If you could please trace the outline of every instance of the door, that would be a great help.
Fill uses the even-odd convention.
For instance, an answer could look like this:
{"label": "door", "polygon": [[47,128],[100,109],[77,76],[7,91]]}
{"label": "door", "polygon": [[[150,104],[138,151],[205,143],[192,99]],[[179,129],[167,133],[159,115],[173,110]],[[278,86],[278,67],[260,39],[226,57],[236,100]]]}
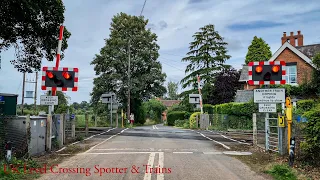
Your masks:
{"label": "door", "polygon": [[46,120],[44,119],[39,119],[41,120],[36,120],[38,121],[37,125],[38,133],[37,150],[37,153],[41,153],[45,151],[45,145],[46,129]]}

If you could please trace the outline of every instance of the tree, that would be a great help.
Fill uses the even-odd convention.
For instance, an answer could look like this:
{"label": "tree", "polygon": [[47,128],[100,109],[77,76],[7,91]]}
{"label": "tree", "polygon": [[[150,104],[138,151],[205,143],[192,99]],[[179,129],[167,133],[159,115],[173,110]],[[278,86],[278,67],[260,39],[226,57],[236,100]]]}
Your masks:
{"label": "tree", "polygon": [[166,110],[166,106],[162,105],[164,104],[160,102],[161,101],[154,99],[152,99],[148,101],[143,103],[148,119],[149,118],[157,122],[158,123],[160,123],[162,114],[162,112]]}
{"label": "tree", "polygon": [[178,97],[178,92],[177,94],[178,88],[178,83],[176,83],[171,81],[169,82],[168,83],[167,88],[168,94],[168,98],[172,100],[176,100]]}
{"label": "tree", "polygon": [[238,81],[240,77],[240,72],[233,68],[224,68],[217,76],[213,85],[208,85],[203,88],[203,92],[207,92],[203,94],[204,104],[214,104],[212,105],[225,103],[232,102],[236,94],[236,91],[240,89],[242,84]]}
{"label": "tree", "polygon": [[121,13],[113,16],[110,31],[110,37],[105,40],[105,46],[101,49],[100,54],[97,54],[91,64],[94,65],[94,69],[98,77],[94,79],[94,87],[92,93],[92,102],[95,106],[100,99],[101,95],[106,92],[113,92],[117,94],[118,99],[125,109],[127,104],[128,82],[128,62],[129,54],[131,59],[130,64],[130,86],[131,96],[130,100],[132,109],[130,111],[134,113],[138,109],[134,109],[132,105],[141,104],[144,97],[149,97],[153,95],[159,97],[166,93],[166,88],[163,86],[166,76],[162,71],[161,63],[157,59],[159,56],[159,47],[156,42],[157,38],[156,34],[152,33],[150,29],[145,29],[148,22],[141,15],[140,17],[128,15],[124,13]]}
{"label": "tree", "polygon": [[191,63],[186,67],[185,73],[190,73],[181,80],[182,85],[183,89],[191,85],[192,89],[181,94],[183,96],[193,92],[197,92],[197,75],[200,75],[201,79],[204,84],[211,83],[213,82],[216,75],[216,73],[220,72],[226,60],[228,60],[231,56],[227,54],[227,47],[226,49],[227,44],[224,40],[222,36],[216,31],[214,25],[210,24],[200,28],[200,32],[197,32],[193,35],[194,41],[190,43],[190,48],[189,46],[190,51],[187,53],[187,57],[183,58],[182,61],[186,61]]}
{"label": "tree", "polygon": [[[16,51],[16,59],[10,62],[21,72],[31,72],[35,69],[40,71],[41,65],[41,61],[44,57],[49,61],[53,61],[55,57],[54,55],[58,45],[59,29],[59,25],[64,22],[64,16],[63,14],[65,10],[62,0],[36,0],[38,1],[30,0],[2,0],[0,4],[0,52],[8,49],[13,46]],[[67,40],[72,34],[65,28],[64,31],[64,36],[62,46],[62,52],[68,47]],[[63,59],[63,52],[62,54],[61,53]]]}
{"label": "tree", "polygon": [[312,80],[311,85],[312,83],[313,88],[318,96],[320,96],[320,52],[318,52],[318,54],[317,52],[313,58],[312,57],[312,62],[315,66],[318,69],[314,69],[313,72],[312,76]]}
{"label": "tree", "polygon": [[246,56],[245,63],[247,64],[250,62],[267,61],[272,57],[272,53],[269,46],[262,38],[259,38],[256,36],[255,35],[251,43],[252,44],[248,47],[248,51]]}

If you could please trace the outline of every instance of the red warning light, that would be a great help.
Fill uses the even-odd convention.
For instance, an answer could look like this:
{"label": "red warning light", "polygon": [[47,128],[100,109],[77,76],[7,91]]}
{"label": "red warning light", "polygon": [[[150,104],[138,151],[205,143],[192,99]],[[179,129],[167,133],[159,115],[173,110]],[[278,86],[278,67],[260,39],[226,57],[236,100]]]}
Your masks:
{"label": "red warning light", "polygon": [[62,74],[65,79],[67,79],[67,80],[71,78],[71,75],[67,72],[63,72]]}
{"label": "red warning light", "polygon": [[257,66],[255,69],[255,70],[257,73],[261,73],[263,69],[262,66]]}
{"label": "red warning light", "polygon": [[51,72],[47,72],[47,75],[50,79],[54,78],[54,74]]}
{"label": "red warning light", "polygon": [[279,66],[273,66],[272,68],[272,72],[276,73],[279,72],[280,69]]}

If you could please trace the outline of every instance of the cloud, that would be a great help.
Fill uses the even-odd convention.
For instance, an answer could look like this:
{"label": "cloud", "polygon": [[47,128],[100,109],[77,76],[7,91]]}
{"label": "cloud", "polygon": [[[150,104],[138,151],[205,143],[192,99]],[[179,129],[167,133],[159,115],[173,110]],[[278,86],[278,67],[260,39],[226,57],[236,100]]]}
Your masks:
{"label": "cloud", "polygon": [[253,21],[255,22],[245,23],[241,23],[233,24],[226,27],[234,31],[240,30],[245,30],[258,29],[274,27],[281,26],[285,25],[285,23],[280,23],[264,21]]}
{"label": "cloud", "polygon": [[[190,42],[193,41],[193,34],[198,31],[200,27],[209,24],[214,24],[215,28],[228,44],[228,53],[233,57],[226,62],[235,67],[240,67],[244,63],[244,59],[247,52],[247,48],[250,44],[254,36],[262,37],[270,46],[273,53],[281,46],[281,39],[283,31],[287,32],[300,30],[304,37],[304,44],[308,44],[319,43],[320,39],[319,33],[320,31],[319,21],[320,11],[320,5],[319,0],[311,0],[303,4],[303,9],[300,1],[284,1],[280,3],[276,0],[268,1],[264,1],[248,0],[244,1],[234,0],[223,1],[213,0],[182,0],[177,1],[167,0],[160,1],[148,1],[144,9],[143,16],[149,20],[148,28],[150,26],[152,32],[157,34],[160,47],[160,56],[159,60],[163,63],[163,70],[167,75],[167,80],[180,81],[184,76],[184,70],[187,63],[182,63],[181,60],[189,50],[188,47]],[[109,37],[111,20],[114,15],[121,12],[139,16],[144,2],[140,1],[125,0],[121,1],[113,0],[94,0],[90,1],[84,0],[79,0],[75,1],[65,1],[65,25],[72,34],[68,42],[69,46],[65,53],[65,58],[60,64],[65,67],[79,67],[79,92],[67,92],[73,101],[79,102],[90,99],[89,95],[93,87],[91,78],[96,76],[94,70],[90,63],[93,59],[95,54],[99,53],[101,48],[105,45],[104,39]],[[2,67],[0,71],[0,80],[4,85],[0,85],[1,92],[14,93],[19,92],[19,102],[21,102],[21,90],[22,74],[17,72],[9,62],[14,56],[14,52],[12,49],[1,53]],[[55,62],[48,62],[44,59],[43,66],[54,66]],[[39,95],[46,93],[38,87]],[[33,101],[25,100],[29,103]],[[39,76],[39,83],[41,79]]]}

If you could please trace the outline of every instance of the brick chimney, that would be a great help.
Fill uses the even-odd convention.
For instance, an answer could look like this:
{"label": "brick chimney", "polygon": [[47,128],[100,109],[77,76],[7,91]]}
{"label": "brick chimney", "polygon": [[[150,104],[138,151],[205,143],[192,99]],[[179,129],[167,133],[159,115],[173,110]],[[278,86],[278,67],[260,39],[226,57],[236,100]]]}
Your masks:
{"label": "brick chimney", "polygon": [[[283,45],[284,43],[289,41],[291,45],[295,47],[296,46],[303,46],[303,35],[302,35],[300,30],[296,32],[299,34],[295,35],[294,34],[293,32],[290,32],[290,36],[287,36],[285,31],[284,33],[283,31],[283,37],[281,38],[282,42]],[[297,42],[296,44],[296,40],[297,38]]]}

